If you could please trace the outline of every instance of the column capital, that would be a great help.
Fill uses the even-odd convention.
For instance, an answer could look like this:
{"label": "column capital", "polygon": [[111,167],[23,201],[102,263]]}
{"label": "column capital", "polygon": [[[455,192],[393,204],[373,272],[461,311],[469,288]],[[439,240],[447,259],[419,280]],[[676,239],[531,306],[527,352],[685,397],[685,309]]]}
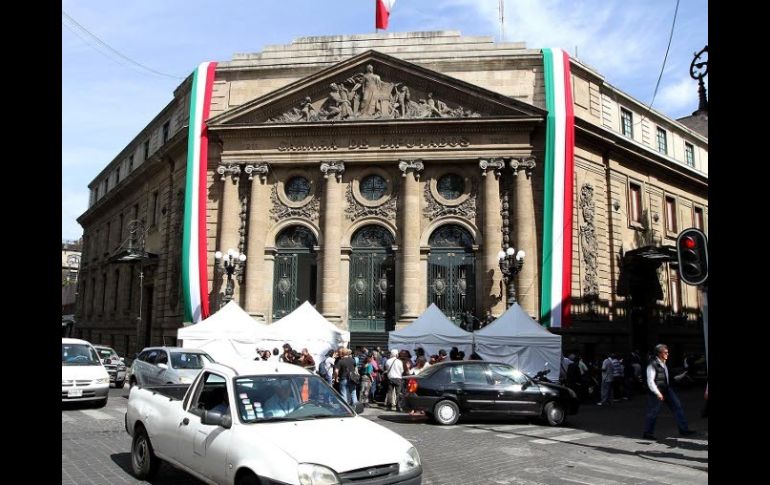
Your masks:
{"label": "column capital", "polygon": [[258,164],[250,164],[246,165],[244,171],[248,176],[248,180],[253,180],[254,173],[260,176],[260,179],[263,184],[266,182],[267,175],[270,171],[270,167],[268,163],[260,163]]}
{"label": "column capital", "polygon": [[518,170],[524,170],[527,178],[531,178],[532,172],[536,166],[536,158],[533,156],[528,156],[524,157],[515,157],[510,160],[510,165],[513,170],[513,175],[518,177]]}
{"label": "column capital", "polygon": [[498,179],[501,174],[501,170],[505,167],[505,162],[503,158],[494,158],[490,159],[479,159],[479,166],[482,171],[482,176],[487,177],[487,170],[494,170],[494,174]]}
{"label": "column capital", "polygon": [[231,175],[233,183],[237,182],[238,179],[241,173],[241,169],[240,165],[236,164],[220,164],[216,171],[221,175],[220,180],[225,181],[227,175]]}
{"label": "column capital", "polygon": [[401,160],[398,165],[398,169],[402,171],[402,177],[406,177],[408,172],[414,173],[415,180],[419,180],[420,174],[424,169],[424,165],[421,160],[417,159],[418,160]]}
{"label": "column capital", "polygon": [[342,175],[345,171],[345,167],[344,162],[340,161],[333,161],[331,162],[324,162],[320,164],[320,169],[325,179],[328,179],[330,174],[334,174],[337,181],[341,181]]}

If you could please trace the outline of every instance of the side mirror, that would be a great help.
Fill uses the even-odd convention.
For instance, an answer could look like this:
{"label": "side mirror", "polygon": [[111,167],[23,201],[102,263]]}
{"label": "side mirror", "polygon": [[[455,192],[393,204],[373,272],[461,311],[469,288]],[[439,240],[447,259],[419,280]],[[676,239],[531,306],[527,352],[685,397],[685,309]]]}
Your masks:
{"label": "side mirror", "polygon": [[167,370],[168,369],[168,365],[163,363],[159,363],[161,364],[157,364],[158,367],[163,370]]}
{"label": "side mirror", "polygon": [[226,429],[230,429],[232,425],[232,419],[229,413],[222,414],[222,413],[215,411],[204,411],[201,419],[201,423],[207,425],[220,426]]}
{"label": "side mirror", "polygon": [[103,361],[104,364],[106,365],[110,365],[111,363],[111,359],[109,358],[105,358]]}
{"label": "side mirror", "polygon": [[122,357],[119,358],[120,362],[121,362],[125,363],[125,359]]}
{"label": "side mirror", "polygon": [[363,403],[359,402],[357,402],[354,408],[354,410],[356,413],[357,414],[361,414],[363,413],[365,408]]}

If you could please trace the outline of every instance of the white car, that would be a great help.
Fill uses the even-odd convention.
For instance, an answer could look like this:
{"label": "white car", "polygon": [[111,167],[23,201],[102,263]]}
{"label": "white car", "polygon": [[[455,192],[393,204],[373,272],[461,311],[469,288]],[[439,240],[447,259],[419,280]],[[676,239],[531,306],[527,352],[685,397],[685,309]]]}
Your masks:
{"label": "white car", "polygon": [[149,347],[142,350],[134,360],[130,369],[129,382],[130,386],[137,384],[144,386],[171,384],[191,384],[204,365],[215,362],[208,354],[201,350],[176,347]]}
{"label": "white car", "polygon": [[96,401],[100,408],[107,404],[110,382],[110,377],[101,360],[95,348],[87,341],[78,339],[62,338],[62,402],[69,401]]}
{"label": "white car", "polygon": [[[125,422],[126,430],[133,438],[131,455],[132,471],[137,478],[144,479],[153,476],[162,460],[210,484],[256,485],[261,484],[333,485],[343,483],[412,485],[422,483],[422,470],[419,453],[407,440],[384,427],[357,415],[321,377],[297,366],[282,363],[245,361],[235,365],[211,364],[206,366],[190,386],[179,385],[151,387],[134,386],[130,392]],[[354,445],[356,437],[365,439],[371,446]],[[358,411],[364,410],[359,402]]]}

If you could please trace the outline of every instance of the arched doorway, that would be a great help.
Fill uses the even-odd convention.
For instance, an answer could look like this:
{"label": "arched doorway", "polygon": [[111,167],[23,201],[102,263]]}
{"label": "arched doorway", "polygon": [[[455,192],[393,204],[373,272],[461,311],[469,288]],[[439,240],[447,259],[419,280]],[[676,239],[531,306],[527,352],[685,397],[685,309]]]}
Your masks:
{"label": "arched doorway", "polygon": [[290,226],[279,233],[276,238],[276,246],[277,250],[274,267],[273,302],[272,319],[278,320],[291,312],[307,300],[312,304],[316,303],[317,275],[316,256],[313,249],[318,244],[315,236],[308,228],[301,226]]}
{"label": "arched doorway", "polygon": [[392,247],[394,243],[393,237],[387,229],[376,225],[367,225],[356,231],[351,240],[352,251],[350,261],[348,319],[350,332],[385,332],[393,329],[395,321],[395,284],[394,257]]}
{"label": "arched doorway", "polygon": [[475,257],[473,247],[473,238],[467,230],[458,225],[444,225],[435,230],[429,238],[430,252],[428,259],[428,304],[434,303],[458,326],[462,324],[462,316],[466,310],[471,310],[475,315]]}

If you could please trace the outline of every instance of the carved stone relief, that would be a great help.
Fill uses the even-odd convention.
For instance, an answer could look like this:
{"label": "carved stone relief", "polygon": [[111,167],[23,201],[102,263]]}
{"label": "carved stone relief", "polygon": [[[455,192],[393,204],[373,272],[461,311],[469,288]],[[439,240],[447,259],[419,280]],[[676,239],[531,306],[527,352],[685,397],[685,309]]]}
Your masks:
{"label": "carved stone relief", "polygon": [[365,206],[358,202],[353,194],[352,185],[348,185],[346,191],[347,206],[345,210],[347,219],[354,220],[369,216],[375,216],[390,220],[395,220],[396,215],[397,199],[395,193],[382,204],[375,207],[371,207]]}
{"label": "carved stone relief", "polygon": [[426,205],[423,210],[423,214],[427,217],[433,219],[444,216],[457,216],[464,217],[468,219],[474,219],[476,216],[476,199],[477,191],[476,184],[472,182],[469,191],[469,197],[463,202],[455,206],[447,206],[438,201],[433,195],[430,188],[430,183],[425,183],[424,193],[424,197],[426,201]]}
{"label": "carved stone relief", "polygon": [[[241,183],[239,186],[239,195],[240,203],[239,218],[240,222],[239,229],[239,253],[246,254],[246,246],[248,202],[248,197],[249,189],[246,184]],[[244,270],[245,265],[242,264],[237,266],[236,277],[239,285],[243,284]]]}
{"label": "carved stone relief", "polygon": [[584,277],[584,297],[598,297],[599,291],[597,272],[597,243],[595,221],[595,204],[593,199],[594,189],[590,183],[584,183],[581,187],[579,206],[582,213],[584,223],[580,227],[580,235],[581,239],[583,260],[586,270]]}
{"label": "carved stone relief", "polygon": [[258,164],[247,164],[244,170],[248,176],[248,180],[252,181],[255,174],[259,175],[261,182],[264,183],[266,182],[267,175],[270,169],[269,164],[265,163]]}
{"label": "carved stone relief", "polygon": [[329,175],[332,174],[336,177],[337,181],[340,181],[345,170],[344,162],[325,162],[321,164],[320,169],[325,179],[328,179]]}
{"label": "carved stone relief", "polygon": [[273,185],[271,192],[271,198],[272,206],[270,210],[271,218],[277,221],[292,217],[299,217],[312,220],[318,220],[320,207],[320,200],[317,194],[306,204],[301,207],[295,208],[286,206],[278,196],[277,185]]}
{"label": "carved stone relief", "polygon": [[427,92],[426,98],[413,99],[409,86],[401,82],[393,82],[383,81],[371,65],[366,65],[366,72],[359,72],[344,80],[329,84],[329,94],[319,103],[313,103],[310,97],[306,97],[297,106],[277,117],[268,119],[268,123],[312,122],[363,119],[409,119],[432,118],[469,118],[480,117],[480,114],[455,103],[450,104],[435,98],[432,92]]}

